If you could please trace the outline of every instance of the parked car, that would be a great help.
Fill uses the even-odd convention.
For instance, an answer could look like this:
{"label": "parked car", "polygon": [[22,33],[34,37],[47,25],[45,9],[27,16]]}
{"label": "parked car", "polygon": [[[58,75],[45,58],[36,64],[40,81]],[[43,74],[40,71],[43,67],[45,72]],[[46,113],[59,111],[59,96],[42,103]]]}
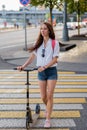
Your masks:
{"label": "parked car", "polygon": [[[86,23],[84,22],[79,22],[79,28],[81,28],[86,27]],[[75,22],[76,26],[77,29],[78,27],[78,22]]]}
{"label": "parked car", "polygon": [[72,30],[76,29],[76,27],[75,22],[67,22],[67,28]]}

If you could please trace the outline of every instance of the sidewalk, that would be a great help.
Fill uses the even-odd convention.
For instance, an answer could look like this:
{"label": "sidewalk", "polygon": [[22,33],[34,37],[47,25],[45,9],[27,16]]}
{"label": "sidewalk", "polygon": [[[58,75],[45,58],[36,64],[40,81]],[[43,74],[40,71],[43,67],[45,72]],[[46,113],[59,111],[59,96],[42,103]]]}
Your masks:
{"label": "sidewalk", "polygon": [[[63,71],[74,71],[76,72],[87,73],[87,37],[71,37],[69,41],[67,42],[62,42],[61,38],[60,40],[58,40],[64,44],[74,44],[77,46],[67,51],[61,52],[60,50],[60,54],[58,66],[58,70]],[[22,65],[26,60],[29,56],[30,55],[29,52],[24,50],[22,46],[21,47],[13,48],[11,50],[7,49],[7,51],[3,53],[3,51],[1,52],[0,53],[1,58],[5,61],[4,62],[10,63],[10,65],[15,66],[13,65],[19,66],[17,65]],[[35,65],[35,60],[33,64],[30,65]]]}

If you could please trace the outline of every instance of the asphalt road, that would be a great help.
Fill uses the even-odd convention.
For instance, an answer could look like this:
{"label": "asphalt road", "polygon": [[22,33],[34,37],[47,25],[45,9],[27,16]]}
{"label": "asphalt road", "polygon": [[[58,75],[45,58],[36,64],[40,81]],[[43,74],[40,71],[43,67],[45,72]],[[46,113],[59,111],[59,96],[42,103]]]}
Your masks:
{"label": "asphalt road", "polygon": [[[1,32],[0,35],[0,57],[3,59],[0,59],[0,69],[9,69],[14,67],[16,63],[18,66],[21,62],[22,65],[26,59],[29,55],[26,51],[23,50],[25,46],[25,41],[24,30],[15,30],[17,31]],[[81,39],[79,40],[71,40],[68,42],[64,42],[69,44],[73,43],[77,44],[77,47],[67,52],[61,53],[60,54],[60,58],[59,67],[58,65],[59,70],[69,70],[76,71],[87,72],[86,66],[87,60],[87,51],[86,53],[87,47],[86,40]],[[37,28],[29,28],[27,31],[27,40],[28,46],[34,42],[36,40],[38,32],[39,32],[39,27]],[[60,40],[61,40],[62,34],[62,28],[56,27],[55,30],[56,38]],[[70,30],[69,33],[70,38],[73,35],[77,34],[77,30]],[[82,28],[84,29],[81,29],[81,33],[85,33],[86,32],[86,28]],[[19,59],[20,57],[24,58],[20,60]],[[6,60],[1,60],[4,59]],[[8,60],[11,59],[13,60]],[[79,64],[79,68],[78,66]]]}
{"label": "asphalt road", "polygon": [[[6,49],[16,47],[24,46],[25,48],[25,32],[22,28],[22,30],[17,30],[4,32],[0,32],[0,51],[2,51],[2,49]],[[35,28],[28,28],[27,31],[27,36],[26,34],[27,40],[27,45],[32,44],[30,43],[34,43],[35,39],[36,40],[39,33],[39,27]],[[62,27],[58,27],[54,28],[55,31],[56,39],[61,39],[62,37]],[[77,34],[77,30],[69,30],[69,36],[71,36]],[[85,33],[86,32],[86,28],[82,28],[81,31],[81,33]]]}

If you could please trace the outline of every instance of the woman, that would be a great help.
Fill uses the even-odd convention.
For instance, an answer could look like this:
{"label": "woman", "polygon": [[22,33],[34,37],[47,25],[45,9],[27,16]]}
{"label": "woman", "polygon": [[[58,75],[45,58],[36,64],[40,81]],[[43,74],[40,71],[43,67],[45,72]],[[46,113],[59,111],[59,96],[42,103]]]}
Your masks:
{"label": "woman", "polygon": [[[59,52],[59,44],[57,40],[55,40],[55,38],[55,36],[53,28],[50,23],[46,22],[44,22],[41,26],[40,30],[40,34],[39,35],[35,45],[33,47],[29,48],[29,51],[32,52],[30,57],[29,58],[25,63],[24,65],[20,66],[17,67],[17,69],[21,71],[22,70],[27,66],[34,60],[35,56],[37,56],[37,62],[36,64],[38,68],[38,77],[40,89],[41,97],[46,107],[45,113],[46,119],[44,126],[46,128],[47,128],[51,127],[51,123],[50,121],[53,105],[53,96],[54,90],[57,80],[57,70],[56,68],[58,60]],[[55,46],[53,50],[52,46],[52,40],[54,40],[56,41],[55,42]]]}

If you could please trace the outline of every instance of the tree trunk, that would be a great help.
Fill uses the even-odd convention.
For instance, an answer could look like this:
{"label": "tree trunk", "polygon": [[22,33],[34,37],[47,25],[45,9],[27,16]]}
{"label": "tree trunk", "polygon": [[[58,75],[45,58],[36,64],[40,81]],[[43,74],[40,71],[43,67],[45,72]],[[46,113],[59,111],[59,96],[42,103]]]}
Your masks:
{"label": "tree trunk", "polygon": [[80,35],[80,17],[79,13],[77,17],[78,23],[78,35]]}
{"label": "tree trunk", "polygon": [[51,25],[53,25],[52,16],[52,9],[53,11],[52,1],[50,0],[50,19]]}
{"label": "tree trunk", "polygon": [[50,8],[50,20],[52,26],[52,8]]}
{"label": "tree trunk", "polygon": [[78,35],[80,35],[80,5],[78,0],[78,8],[77,6],[78,10],[77,15],[78,27]]}

